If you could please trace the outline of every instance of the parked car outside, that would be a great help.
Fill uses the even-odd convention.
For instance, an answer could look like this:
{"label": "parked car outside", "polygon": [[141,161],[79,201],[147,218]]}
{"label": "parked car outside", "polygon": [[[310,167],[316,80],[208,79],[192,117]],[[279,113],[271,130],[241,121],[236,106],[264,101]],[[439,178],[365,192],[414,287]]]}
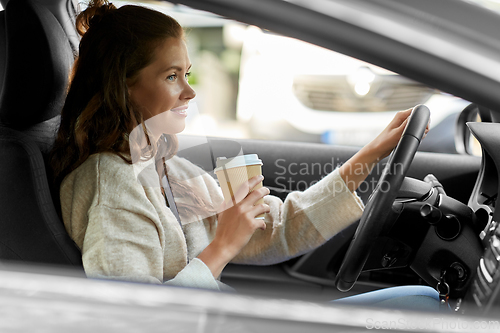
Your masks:
{"label": "parked car outside", "polygon": [[[265,31],[256,27],[248,27],[243,42],[237,112],[237,119],[248,125],[252,137],[266,139],[320,142],[328,144],[363,146],[376,137],[393,117],[397,111],[405,110],[419,104],[424,104],[430,108],[432,120],[431,128],[435,127],[450,115],[458,115],[469,102],[406,78],[395,73],[345,55],[292,38],[286,37]],[[436,141],[436,151],[449,152],[445,147],[439,148],[442,141]],[[262,80],[262,73],[272,73],[272,79]],[[453,139],[453,132],[448,132],[449,139]]]}

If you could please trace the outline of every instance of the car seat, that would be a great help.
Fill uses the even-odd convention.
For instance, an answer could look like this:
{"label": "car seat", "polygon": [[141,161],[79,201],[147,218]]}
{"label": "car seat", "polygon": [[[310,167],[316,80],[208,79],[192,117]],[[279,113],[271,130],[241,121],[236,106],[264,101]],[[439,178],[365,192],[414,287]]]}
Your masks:
{"label": "car seat", "polygon": [[51,11],[32,0],[14,0],[7,3],[4,11],[0,13],[0,76],[0,120],[0,261],[12,260],[24,262],[74,266],[81,267],[81,253],[67,233],[56,209],[57,195],[52,198],[45,163],[45,158],[50,150],[59,124],[60,114],[64,101],[68,79],[75,52],[70,43],[67,34]]}

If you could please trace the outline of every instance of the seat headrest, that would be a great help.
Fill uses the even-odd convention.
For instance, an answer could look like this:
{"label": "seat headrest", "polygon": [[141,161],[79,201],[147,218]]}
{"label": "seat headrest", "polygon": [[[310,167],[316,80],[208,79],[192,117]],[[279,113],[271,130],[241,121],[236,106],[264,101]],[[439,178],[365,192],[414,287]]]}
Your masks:
{"label": "seat headrest", "polygon": [[38,5],[30,0],[8,1],[5,11],[6,53],[6,65],[2,91],[0,97],[0,123],[12,128],[22,130],[33,125],[52,118],[60,114],[65,99],[68,80],[74,57],[67,35],[53,14],[47,9]]}

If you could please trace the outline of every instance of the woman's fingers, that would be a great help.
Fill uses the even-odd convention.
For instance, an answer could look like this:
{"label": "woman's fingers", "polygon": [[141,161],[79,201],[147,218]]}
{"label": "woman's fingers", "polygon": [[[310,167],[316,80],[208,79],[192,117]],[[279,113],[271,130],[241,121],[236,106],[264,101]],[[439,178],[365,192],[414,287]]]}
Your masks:
{"label": "woman's fingers", "polygon": [[[258,204],[256,203],[271,192],[267,187],[262,187],[252,191],[242,200],[238,204],[240,211],[248,213],[250,217],[254,218],[254,217],[264,213],[269,213],[270,209],[268,205],[263,203]],[[252,186],[253,181],[249,181],[250,186]]]}
{"label": "woman's fingers", "polygon": [[257,229],[266,230],[266,226],[267,227],[265,222],[264,219],[256,219],[256,220],[258,224]]}
{"label": "woman's fingers", "polygon": [[[259,204],[254,206],[250,212],[251,216],[257,216],[265,213],[269,213],[270,211],[270,206],[266,204]],[[263,219],[255,219],[256,227],[256,228],[264,230],[266,229],[266,224]]]}
{"label": "woman's fingers", "polygon": [[263,175],[260,175],[253,177],[246,182],[245,182],[237,189],[232,198],[232,200],[225,200],[218,209],[218,213],[237,205],[244,205],[250,207],[254,205],[257,201],[266,195],[268,195],[270,192],[268,188],[262,187],[256,190],[250,191],[257,186],[263,179]]}
{"label": "woman's fingers", "polygon": [[398,129],[402,132],[408,123],[409,119],[409,117],[408,117],[406,118],[405,118],[403,122],[398,126]]}
{"label": "woman's fingers", "polygon": [[262,175],[258,175],[258,176],[253,177],[246,182],[245,182],[239,187],[234,195],[234,200],[233,204],[237,204],[245,198],[246,198],[251,189],[252,189],[256,186],[263,180],[263,176]]}
{"label": "woman's fingers", "polygon": [[[407,110],[398,112],[394,119],[394,120],[398,119],[398,121],[403,120],[397,128],[402,133],[407,124],[408,124],[409,118],[413,109],[409,109]],[[424,133],[422,139],[426,136],[430,129],[431,118],[429,120]]]}
{"label": "woman's fingers", "polygon": [[259,215],[264,213],[268,213],[270,211],[270,207],[265,203],[261,203],[257,204],[258,201],[271,192],[267,187],[263,187],[253,191],[243,200],[238,204],[239,207],[242,212],[247,212],[250,218],[254,218]]}
{"label": "woman's fingers", "polygon": [[248,201],[249,204],[253,206],[259,200],[265,196],[269,194],[270,194],[270,190],[266,187],[261,187],[261,188],[254,190],[243,200]]}
{"label": "woman's fingers", "polygon": [[422,139],[425,138],[425,137],[429,131],[430,129],[431,120],[430,117],[426,128]]}
{"label": "woman's fingers", "polygon": [[407,122],[407,120],[411,114],[413,109],[410,109],[406,110],[397,112],[393,120],[394,127],[399,127],[405,122]]}

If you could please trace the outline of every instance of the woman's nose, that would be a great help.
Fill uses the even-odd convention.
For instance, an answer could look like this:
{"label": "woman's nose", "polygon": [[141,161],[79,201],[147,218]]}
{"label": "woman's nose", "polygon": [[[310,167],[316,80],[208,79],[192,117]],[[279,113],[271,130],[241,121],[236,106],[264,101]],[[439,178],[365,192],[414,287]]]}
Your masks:
{"label": "woman's nose", "polygon": [[194,89],[190,86],[188,82],[186,82],[184,88],[183,92],[183,96],[181,96],[185,99],[189,99],[187,100],[193,99],[196,95],[196,93]]}

